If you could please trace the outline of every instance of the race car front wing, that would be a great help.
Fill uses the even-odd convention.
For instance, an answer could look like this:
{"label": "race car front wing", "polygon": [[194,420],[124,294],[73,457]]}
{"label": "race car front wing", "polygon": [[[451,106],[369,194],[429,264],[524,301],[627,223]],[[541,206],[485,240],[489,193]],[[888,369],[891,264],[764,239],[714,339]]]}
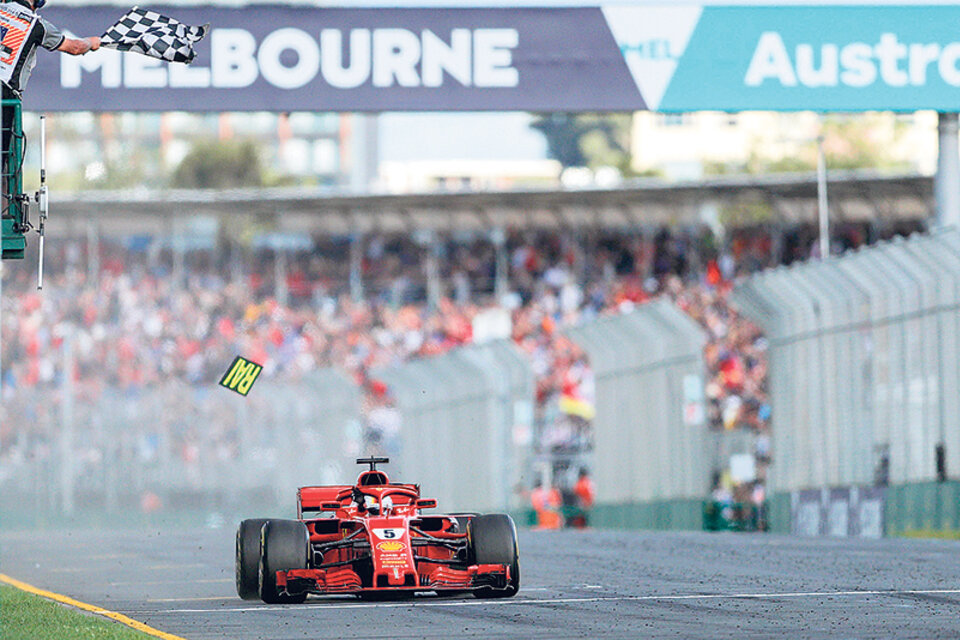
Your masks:
{"label": "race car front wing", "polygon": [[294,595],[305,593],[324,594],[338,594],[393,591],[466,591],[484,588],[506,589],[510,582],[510,566],[501,564],[480,564],[461,569],[440,565],[426,572],[418,573],[416,583],[411,579],[402,585],[392,585],[364,586],[360,577],[351,566],[341,566],[324,569],[299,569],[277,572],[276,583],[280,593]]}

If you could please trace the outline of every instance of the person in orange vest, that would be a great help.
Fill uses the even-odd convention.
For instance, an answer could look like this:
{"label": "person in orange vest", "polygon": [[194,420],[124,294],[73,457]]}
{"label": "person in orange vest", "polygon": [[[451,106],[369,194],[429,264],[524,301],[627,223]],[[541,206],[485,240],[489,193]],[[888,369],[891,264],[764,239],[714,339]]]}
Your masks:
{"label": "person in orange vest", "polygon": [[588,526],[589,512],[593,507],[595,500],[595,489],[587,467],[581,467],[579,473],[578,480],[574,487],[574,493],[577,497],[578,505],[581,511],[579,526],[584,527]]}
{"label": "person in orange vest", "polygon": [[562,496],[556,487],[545,488],[539,479],[530,495],[531,503],[537,517],[537,528],[546,529],[559,529],[562,525],[562,517],[560,513],[560,508],[562,504]]}

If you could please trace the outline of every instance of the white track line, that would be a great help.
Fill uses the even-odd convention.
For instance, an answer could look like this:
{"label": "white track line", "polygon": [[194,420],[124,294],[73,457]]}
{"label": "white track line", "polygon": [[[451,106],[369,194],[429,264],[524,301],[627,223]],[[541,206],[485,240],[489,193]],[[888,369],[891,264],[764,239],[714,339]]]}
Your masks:
{"label": "white track line", "polygon": [[[930,595],[960,595],[960,589],[941,589],[937,590],[883,590],[759,593],[714,594],[657,595],[578,597],[535,599],[509,599],[446,601],[433,602],[418,598],[416,601],[377,603],[327,603],[316,601],[301,605],[263,606],[211,609],[178,609],[150,611],[151,614],[172,613],[221,613],[310,609],[318,608],[326,609],[389,608],[479,606],[504,605],[538,605],[598,602],[710,600],[745,599],[761,600],[787,598],[815,598],[883,596]],[[142,614],[144,610],[137,610]]]}

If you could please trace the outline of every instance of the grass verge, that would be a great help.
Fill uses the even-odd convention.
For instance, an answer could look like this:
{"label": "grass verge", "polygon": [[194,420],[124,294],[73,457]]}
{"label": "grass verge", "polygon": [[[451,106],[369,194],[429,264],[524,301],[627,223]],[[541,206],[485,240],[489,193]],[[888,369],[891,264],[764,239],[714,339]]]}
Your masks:
{"label": "grass verge", "polygon": [[58,638],[84,640],[149,640],[150,636],[113,621],[91,614],[85,613],[5,585],[0,585],[0,640],[35,640],[41,638]]}

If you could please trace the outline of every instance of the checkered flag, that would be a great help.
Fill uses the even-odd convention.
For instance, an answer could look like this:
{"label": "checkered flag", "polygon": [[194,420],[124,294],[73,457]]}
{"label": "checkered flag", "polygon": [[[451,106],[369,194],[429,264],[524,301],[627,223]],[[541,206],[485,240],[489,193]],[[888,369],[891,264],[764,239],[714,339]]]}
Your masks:
{"label": "checkered flag", "polygon": [[101,39],[101,46],[126,51],[132,51],[171,62],[191,63],[196,55],[193,45],[203,39],[207,33],[209,25],[189,26],[155,12],[134,7],[104,33]]}

